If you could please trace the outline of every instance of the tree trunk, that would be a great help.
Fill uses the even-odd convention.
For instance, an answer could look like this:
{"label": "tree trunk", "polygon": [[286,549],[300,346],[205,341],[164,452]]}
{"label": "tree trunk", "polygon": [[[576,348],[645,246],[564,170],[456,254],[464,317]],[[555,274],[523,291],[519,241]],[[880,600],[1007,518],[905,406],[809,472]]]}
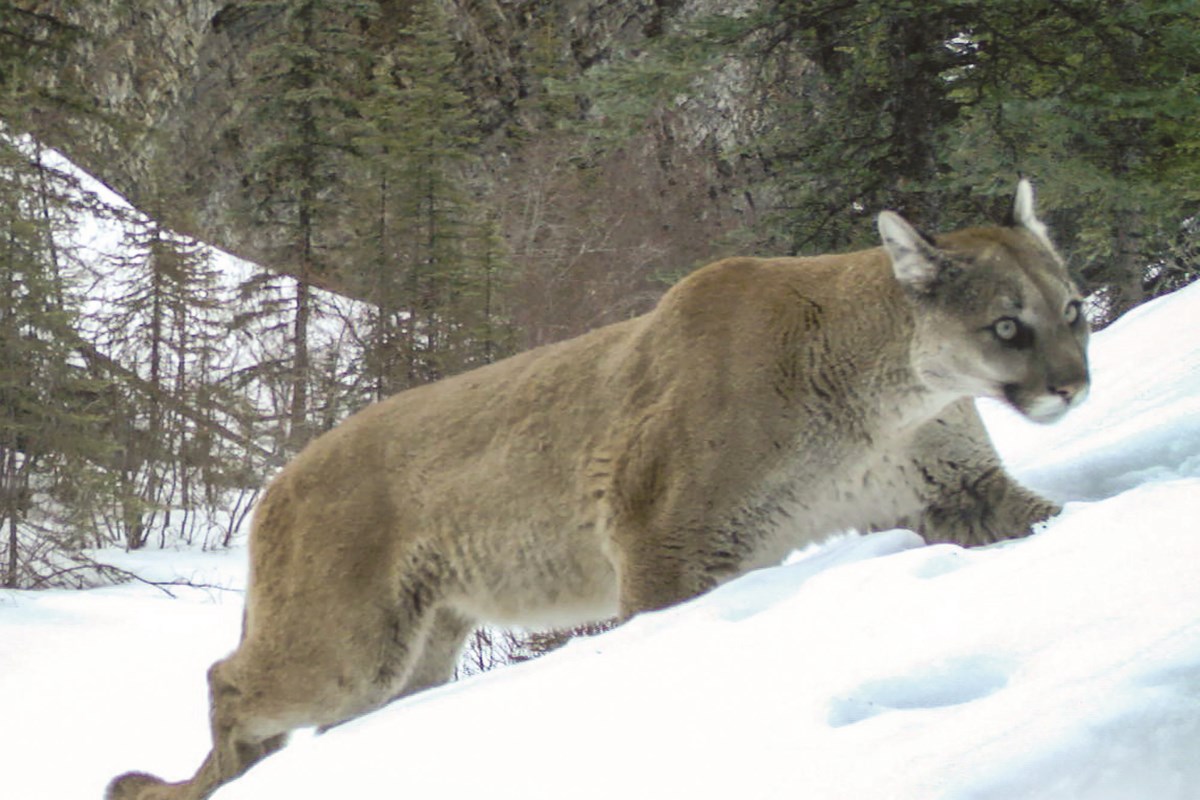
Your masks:
{"label": "tree trunk", "polygon": [[6,566],[5,583],[5,588],[17,588],[19,547],[18,526],[15,505],[10,499],[7,505],[6,514],[8,521],[8,562]]}
{"label": "tree trunk", "polygon": [[293,361],[291,375],[291,404],[289,416],[289,444],[295,449],[299,449],[308,437],[308,380],[310,369],[310,359],[308,341],[311,312],[311,293],[309,284],[300,279],[296,286],[296,302],[293,332]]}

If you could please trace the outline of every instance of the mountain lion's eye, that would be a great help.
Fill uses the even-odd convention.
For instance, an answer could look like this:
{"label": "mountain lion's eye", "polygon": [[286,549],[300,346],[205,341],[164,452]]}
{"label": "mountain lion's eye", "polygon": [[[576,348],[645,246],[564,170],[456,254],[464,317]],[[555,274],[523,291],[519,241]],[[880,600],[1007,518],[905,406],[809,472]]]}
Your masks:
{"label": "mountain lion's eye", "polygon": [[1027,349],[1034,346],[1034,330],[1016,318],[1010,317],[1002,317],[994,322],[991,327],[992,334],[1006,347],[1017,349]]}
{"label": "mountain lion's eye", "polygon": [[1070,302],[1065,309],[1064,316],[1065,320],[1068,325],[1074,325],[1081,315],[1081,305],[1080,301],[1076,300]]}
{"label": "mountain lion's eye", "polygon": [[1020,330],[1018,322],[1011,318],[1005,318],[998,319],[993,325],[993,333],[1000,339],[1007,342],[1013,341],[1017,336]]}

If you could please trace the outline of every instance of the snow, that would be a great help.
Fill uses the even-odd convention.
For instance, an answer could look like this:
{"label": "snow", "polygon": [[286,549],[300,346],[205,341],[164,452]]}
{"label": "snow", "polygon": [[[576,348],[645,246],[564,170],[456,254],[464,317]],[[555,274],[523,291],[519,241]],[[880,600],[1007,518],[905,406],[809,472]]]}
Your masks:
{"label": "snow", "polygon": [[[1200,787],[1200,283],[1137,310],[1092,339],[1094,386],[1090,401],[1055,427],[1031,426],[1000,408],[984,407],[985,417],[1011,469],[1030,485],[1067,503],[1065,512],[1028,539],[972,550],[924,543],[908,530],[843,536],[799,555],[784,566],[752,573],[684,606],[643,616],[606,635],[574,642],[546,658],[471,678],[409,699],[319,736],[307,735],[216,793],[216,800],[415,797],[558,798],[752,798],[1002,800],[1022,798],[1195,800]],[[99,799],[104,784],[119,772],[137,768],[178,780],[191,774],[207,749],[205,669],[237,641],[245,552],[100,553],[98,557],[158,582],[189,581],[207,588],[130,584],[88,591],[0,592],[0,794],[11,800]]]}

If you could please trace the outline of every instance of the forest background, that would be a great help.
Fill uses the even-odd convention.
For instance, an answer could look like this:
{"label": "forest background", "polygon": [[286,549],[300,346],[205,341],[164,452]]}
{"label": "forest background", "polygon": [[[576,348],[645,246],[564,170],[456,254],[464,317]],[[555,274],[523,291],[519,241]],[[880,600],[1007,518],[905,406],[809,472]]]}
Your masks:
{"label": "forest background", "polygon": [[[97,547],[228,546],[266,478],[310,439],[372,400],[645,311],[679,276],[722,255],[814,253],[874,245],[873,214],[892,207],[933,232],[1003,217],[1017,174],[1033,178],[1043,214],[1089,298],[1089,314],[1097,326],[1200,275],[1200,4],[1192,0],[881,0],[688,0],[632,1],[300,0],[141,3],[124,0],[0,1],[0,584],[16,588],[79,586],[126,578],[87,555]],[[101,252],[79,243],[97,219],[120,227],[122,240]],[[129,199],[131,207],[86,189],[59,152]],[[249,260],[236,270],[213,246]]]}

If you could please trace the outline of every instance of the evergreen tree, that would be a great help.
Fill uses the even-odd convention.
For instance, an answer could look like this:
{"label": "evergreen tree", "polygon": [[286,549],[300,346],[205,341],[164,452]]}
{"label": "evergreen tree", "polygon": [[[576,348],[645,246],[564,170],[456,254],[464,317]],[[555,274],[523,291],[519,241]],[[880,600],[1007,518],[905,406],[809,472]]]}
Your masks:
{"label": "evergreen tree", "polygon": [[165,530],[173,506],[189,507],[201,498],[192,496],[193,476],[211,456],[197,451],[196,423],[181,412],[185,407],[202,414],[200,376],[208,376],[224,333],[216,287],[216,276],[206,247],[174,235],[148,217],[125,221],[126,234],[121,251],[102,268],[114,278],[120,290],[94,318],[108,353],[137,378],[136,383],[127,379],[111,393],[118,459],[110,466],[118,484],[116,525],[127,548],[141,548],[155,529]]}
{"label": "evergreen tree", "polygon": [[289,264],[297,280],[291,312],[291,362],[288,368],[289,398],[287,441],[292,449],[298,448],[311,434],[308,422],[310,373],[309,329],[313,313],[312,281],[328,270],[317,230],[337,228],[332,218],[343,212],[328,203],[328,189],[346,173],[346,158],[351,151],[357,117],[356,92],[367,63],[363,37],[366,24],[377,15],[376,3],[353,0],[262,0],[253,4],[280,28],[277,40],[253,53],[255,114],[260,129],[245,133],[257,142],[252,152],[254,181],[249,212],[256,222],[280,232],[276,260]]}
{"label": "evergreen tree", "polygon": [[831,251],[874,243],[874,232],[867,223],[880,208],[893,208],[933,229],[952,226],[978,212],[963,187],[947,182],[948,144],[961,110],[953,96],[957,86],[953,77],[973,68],[971,48],[956,44],[979,4],[970,0],[915,3],[899,0],[877,3],[822,0],[777,0],[761,3],[748,15],[709,18],[700,25],[708,54],[714,48],[736,51],[753,69],[761,99],[761,132],[747,148],[765,170],[770,186],[763,194],[774,199],[774,212],[765,215],[765,236],[791,252]]}
{"label": "evergreen tree", "polygon": [[51,89],[35,77],[55,68],[78,35],[78,31],[47,12],[0,1],[0,584],[11,587],[40,584],[62,565],[55,563],[58,551],[84,545],[89,531],[78,523],[86,514],[71,513],[87,506],[94,490],[92,465],[105,450],[94,426],[93,405],[103,386],[88,373],[71,344],[78,339],[76,304],[68,289],[67,256],[56,237],[63,233],[73,196],[61,176],[48,167],[38,144],[18,135],[29,113],[37,107],[44,114],[54,103],[67,102],[61,88]]}
{"label": "evergreen tree", "polygon": [[[1160,284],[1175,286],[1195,269],[1184,264],[1194,243],[1186,225],[1197,215],[1200,43],[1200,6],[1175,0],[1104,1],[976,0],[845,2],[838,0],[766,0],[735,14],[715,15],[655,46],[647,62],[676,92],[687,90],[679,76],[698,75],[719,55],[737,54],[756,76],[761,122],[745,147],[767,173],[769,185],[758,190],[776,209],[765,217],[762,236],[793,252],[825,251],[875,243],[870,219],[879,208],[898,209],[932,229],[950,228],[1001,213],[1017,172],[1036,180],[1056,233],[1090,289],[1099,290],[1109,316],[1122,311]],[[628,96],[660,96],[663,82],[641,88],[626,70],[618,87]]]}
{"label": "evergreen tree", "polygon": [[507,252],[495,222],[485,222],[480,226],[478,240],[474,248],[475,258],[472,277],[468,284],[473,287],[471,300],[476,309],[468,316],[476,321],[468,334],[474,345],[471,367],[492,363],[513,353],[516,348],[514,324],[507,309],[507,299],[511,290],[511,268]]}
{"label": "evergreen tree", "polygon": [[86,371],[73,347],[77,314],[64,287],[64,264],[55,240],[65,199],[45,174],[47,170],[37,146],[0,135],[0,525],[4,532],[2,584],[6,586],[32,585],[46,578],[45,570],[53,566],[53,550],[77,548],[89,541],[87,529],[79,524],[95,487],[86,485],[105,449],[96,427],[95,405],[103,386]]}
{"label": "evergreen tree", "polygon": [[[1109,319],[1161,290],[1174,288],[1200,271],[1176,246],[1188,244],[1187,222],[1200,212],[1200,28],[1200,5],[1166,0],[1082,2],[1074,0],[1045,9],[1037,2],[985,4],[985,16],[962,37],[974,49],[977,69],[962,75],[956,98],[965,115],[955,139],[952,167],[962,180],[986,183],[985,170],[1001,174],[1018,170],[1037,177],[1049,210],[1089,288],[1100,289],[1101,313]],[[1008,15],[1017,13],[1020,27]],[[1174,275],[1166,266],[1174,260]]]}
{"label": "evergreen tree", "polygon": [[360,138],[363,206],[371,208],[370,227],[360,231],[362,280],[374,305],[364,348],[374,395],[381,396],[458,371],[495,356],[501,346],[498,339],[480,340],[480,321],[496,322],[498,274],[504,270],[496,241],[465,190],[465,176],[475,162],[475,126],[464,95],[455,86],[455,54],[446,36],[446,24],[437,4],[426,0],[413,4],[397,45],[374,69],[370,97],[361,105],[367,130]]}

